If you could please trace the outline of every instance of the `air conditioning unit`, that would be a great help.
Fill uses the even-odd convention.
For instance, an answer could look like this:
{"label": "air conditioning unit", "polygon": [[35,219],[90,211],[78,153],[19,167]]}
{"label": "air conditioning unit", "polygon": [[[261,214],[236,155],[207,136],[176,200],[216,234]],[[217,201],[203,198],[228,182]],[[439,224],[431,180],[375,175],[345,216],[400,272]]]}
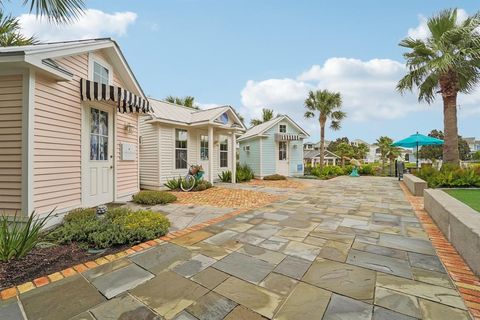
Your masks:
{"label": "air conditioning unit", "polygon": [[246,152],[250,152],[250,147],[251,146],[247,145],[243,147],[243,150]]}

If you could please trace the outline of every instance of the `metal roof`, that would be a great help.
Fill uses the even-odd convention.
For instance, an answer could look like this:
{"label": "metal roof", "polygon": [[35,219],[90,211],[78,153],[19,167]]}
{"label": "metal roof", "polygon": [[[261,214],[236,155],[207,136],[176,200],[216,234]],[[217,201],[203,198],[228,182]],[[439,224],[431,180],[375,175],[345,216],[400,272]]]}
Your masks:
{"label": "metal roof", "polygon": [[238,140],[243,140],[259,135],[263,134],[264,132],[272,127],[277,123],[283,120],[287,120],[288,121],[292,124],[307,137],[309,137],[309,134],[304,130],[289,117],[286,115],[276,115],[278,116],[266,122],[262,123],[247,130]]}

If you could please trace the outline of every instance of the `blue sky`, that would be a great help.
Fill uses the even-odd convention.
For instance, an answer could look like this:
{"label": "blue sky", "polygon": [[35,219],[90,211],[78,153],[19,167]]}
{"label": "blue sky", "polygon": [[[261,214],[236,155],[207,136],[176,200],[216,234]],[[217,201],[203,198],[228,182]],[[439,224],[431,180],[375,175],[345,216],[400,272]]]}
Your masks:
{"label": "blue sky", "polygon": [[[259,114],[262,105],[290,115],[310,132],[313,140],[318,140],[318,125],[315,120],[303,120],[303,99],[309,89],[324,88],[340,91],[344,96],[344,108],[349,115],[339,132],[326,131],[328,139],[344,136],[359,138],[372,142],[381,135],[388,135],[395,139],[401,138],[417,131],[424,132],[444,126],[440,101],[431,106],[417,103],[413,95],[401,96],[393,90],[395,82],[404,74],[402,52],[397,43],[408,34],[422,34],[422,17],[427,17],[445,8],[458,7],[471,14],[477,9],[474,1],[376,1],[288,1],[276,0],[238,1],[202,0],[160,1],[94,0],[87,2],[87,7],[94,10],[75,26],[54,31],[43,24],[38,25],[23,17],[25,33],[34,32],[44,40],[68,39],[91,36],[110,36],[117,40],[146,93],[153,97],[162,98],[168,95],[192,95],[204,106],[227,104],[234,106],[248,119]],[[480,137],[480,93],[460,98],[459,127],[461,135]],[[6,10],[18,15],[26,13],[26,9],[6,1]]]}

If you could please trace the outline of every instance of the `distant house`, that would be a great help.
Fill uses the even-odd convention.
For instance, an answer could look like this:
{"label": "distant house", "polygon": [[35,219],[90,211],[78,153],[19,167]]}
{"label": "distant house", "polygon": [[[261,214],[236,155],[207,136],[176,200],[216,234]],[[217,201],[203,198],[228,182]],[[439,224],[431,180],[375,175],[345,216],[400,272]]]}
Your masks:
{"label": "distant house", "polygon": [[241,164],[247,164],[253,169],[255,176],[260,177],[273,174],[279,174],[287,176],[300,176],[304,174],[303,157],[303,139],[309,137],[308,133],[304,130],[289,117],[285,115],[278,115],[276,118],[248,129],[238,140],[239,144],[239,160]]}
{"label": "distant house", "polygon": [[230,170],[235,178],[236,162],[236,136],[242,134],[246,129],[231,106],[225,106],[202,110],[190,108],[154,99],[149,99],[152,113],[140,117],[140,133],[141,137],[140,152],[140,184],[143,189],[161,189],[169,179],[184,176],[188,173],[190,165],[202,165],[205,172],[205,179],[212,182],[217,179],[220,172]]}
{"label": "distant house", "polygon": [[480,140],[478,140],[474,137],[466,137],[468,138],[464,138],[464,139],[468,144],[471,153],[476,153],[474,152],[480,151]]}
{"label": "distant house", "polygon": [[[141,88],[117,44],[109,39],[84,40],[0,48],[0,213],[10,215],[17,213],[27,216],[34,211],[40,216],[55,209],[55,214],[61,214],[74,208],[95,206],[106,203],[131,199],[131,195],[138,192],[138,114],[149,112],[149,105]],[[59,220],[51,219],[52,224]]]}
{"label": "distant house", "polygon": [[[320,164],[320,151],[318,150],[309,150],[311,151],[306,151],[304,154],[304,161],[305,165],[307,165],[316,166]],[[341,157],[326,149],[325,148],[324,160],[324,164],[329,165],[335,165],[339,164],[340,161],[341,163]]]}

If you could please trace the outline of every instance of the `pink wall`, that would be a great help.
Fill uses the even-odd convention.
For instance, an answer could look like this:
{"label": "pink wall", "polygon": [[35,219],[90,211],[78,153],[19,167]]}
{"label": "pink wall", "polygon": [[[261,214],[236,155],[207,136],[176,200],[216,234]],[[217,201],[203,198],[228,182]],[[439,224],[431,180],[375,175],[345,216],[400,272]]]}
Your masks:
{"label": "pink wall", "polygon": [[21,154],[22,102],[22,75],[8,75],[4,76],[0,76],[0,214],[6,213],[10,215],[20,211],[21,207],[21,171],[22,165]]}
{"label": "pink wall", "polygon": [[[58,211],[67,208],[81,206],[81,128],[82,104],[80,96],[79,78],[88,78],[88,54],[84,54],[57,59],[57,63],[74,73],[74,81],[64,82],[57,82],[37,75],[35,88],[34,173],[34,208],[40,213],[48,212],[56,206]],[[126,122],[132,123],[136,129],[138,114],[117,114],[116,133],[116,151],[117,198],[138,191],[138,178],[137,161],[120,161],[120,153],[119,143],[124,142],[138,143],[138,135],[136,131],[132,134],[127,135],[124,129]],[[114,71],[114,84],[122,87],[122,82]],[[102,54],[103,58],[108,61]]]}

